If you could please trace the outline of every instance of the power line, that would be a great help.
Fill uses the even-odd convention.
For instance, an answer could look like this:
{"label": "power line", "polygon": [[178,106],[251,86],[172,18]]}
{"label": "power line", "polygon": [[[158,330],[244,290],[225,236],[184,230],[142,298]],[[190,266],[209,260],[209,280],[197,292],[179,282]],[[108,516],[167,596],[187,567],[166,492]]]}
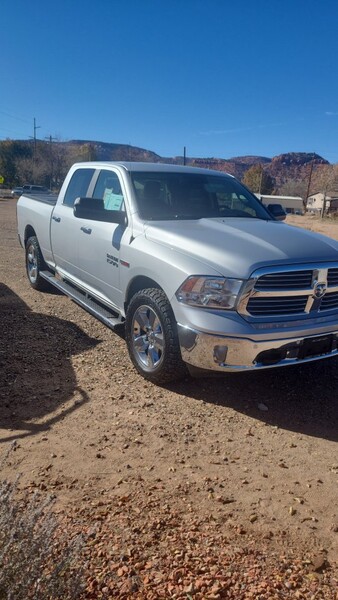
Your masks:
{"label": "power line", "polygon": [[4,128],[0,127],[0,131],[4,132],[8,132],[8,133],[17,135],[25,137],[27,137],[27,133],[19,132],[15,130]]}
{"label": "power line", "polygon": [[22,122],[28,123],[29,121],[28,119],[24,119],[11,114],[6,111],[0,110],[0,113],[11,118],[18,120]]}

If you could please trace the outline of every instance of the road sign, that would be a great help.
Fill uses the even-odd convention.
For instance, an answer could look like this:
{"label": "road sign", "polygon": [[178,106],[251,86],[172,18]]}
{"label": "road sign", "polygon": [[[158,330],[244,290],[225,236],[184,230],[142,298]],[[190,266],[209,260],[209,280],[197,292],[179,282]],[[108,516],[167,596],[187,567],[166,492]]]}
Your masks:
{"label": "road sign", "polygon": [[2,176],[0,176],[0,184],[3,184],[4,182],[4,177]]}

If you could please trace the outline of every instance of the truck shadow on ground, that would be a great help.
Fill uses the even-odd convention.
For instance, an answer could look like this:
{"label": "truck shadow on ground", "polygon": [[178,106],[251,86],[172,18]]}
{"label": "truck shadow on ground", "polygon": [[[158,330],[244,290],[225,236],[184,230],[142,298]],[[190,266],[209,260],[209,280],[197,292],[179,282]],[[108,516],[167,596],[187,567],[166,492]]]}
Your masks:
{"label": "truck shadow on ground", "polygon": [[280,428],[315,437],[326,439],[338,442],[338,358],[332,358],[299,365],[276,369],[269,369],[259,372],[228,374],[223,377],[215,379],[210,378],[190,379],[170,388],[181,394],[222,407],[228,407],[247,415],[252,418]]}
{"label": "truck shadow on ground", "polygon": [[99,343],[98,340],[90,338],[76,325],[55,317],[35,313],[8,287],[0,283],[0,404],[0,429],[13,431],[13,436],[0,437],[0,443],[33,435],[50,429],[53,424],[88,401],[87,393],[78,388],[75,373],[70,359],[74,355],[84,352]]}

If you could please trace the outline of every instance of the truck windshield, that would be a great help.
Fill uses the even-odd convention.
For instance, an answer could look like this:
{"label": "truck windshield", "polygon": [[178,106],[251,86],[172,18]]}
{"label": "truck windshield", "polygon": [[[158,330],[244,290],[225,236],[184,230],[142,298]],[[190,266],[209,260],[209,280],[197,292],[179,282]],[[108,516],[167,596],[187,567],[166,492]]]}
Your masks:
{"label": "truck windshield", "polygon": [[132,172],[131,176],[137,201],[139,213],[142,218],[149,220],[167,220],[180,219],[185,220],[207,218],[214,218],[243,217],[247,218],[272,219],[270,215],[258,199],[245,188],[234,178],[224,175],[212,175],[196,173],[160,172]]}

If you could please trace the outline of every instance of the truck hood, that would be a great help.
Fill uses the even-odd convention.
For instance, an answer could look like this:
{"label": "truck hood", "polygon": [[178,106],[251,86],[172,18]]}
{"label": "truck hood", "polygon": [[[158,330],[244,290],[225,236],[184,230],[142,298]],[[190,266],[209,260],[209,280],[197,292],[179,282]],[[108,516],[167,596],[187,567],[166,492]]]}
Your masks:
{"label": "truck hood", "polygon": [[338,242],[328,237],[276,221],[267,221],[251,218],[218,218],[184,221],[171,221],[148,223],[145,229],[145,235],[148,240],[169,247],[174,252],[182,253],[202,263],[200,274],[203,274],[203,264],[208,266],[224,276],[247,279],[255,269],[265,266],[275,266],[279,264],[290,264],[328,262],[338,261]]}

